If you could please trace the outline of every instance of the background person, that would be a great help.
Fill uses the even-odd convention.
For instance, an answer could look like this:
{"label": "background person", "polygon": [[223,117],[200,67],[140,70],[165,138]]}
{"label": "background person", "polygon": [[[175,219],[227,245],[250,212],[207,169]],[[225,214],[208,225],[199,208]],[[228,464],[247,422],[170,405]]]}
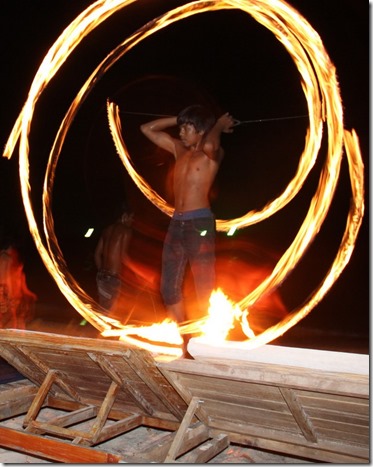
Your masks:
{"label": "background person", "polygon": [[128,257],[128,251],[132,233],[133,214],[125,207],[122,213],[116,221],[104,229],[96,247],[94,255],[95,264],[97,268],[96,281],[100,305],[108,311],[110,311],[119,295],[122,287],[123,277],[123,269]]}
{"label": "background person", "polygon": [[33,319],[34,308],[37,297],[27,286],[23,263],[21,260],[20,255],[14,241],[10,237],[2,235],[0,239],[0,324],[2,328],[14,328],[25,329],[27,321]]}

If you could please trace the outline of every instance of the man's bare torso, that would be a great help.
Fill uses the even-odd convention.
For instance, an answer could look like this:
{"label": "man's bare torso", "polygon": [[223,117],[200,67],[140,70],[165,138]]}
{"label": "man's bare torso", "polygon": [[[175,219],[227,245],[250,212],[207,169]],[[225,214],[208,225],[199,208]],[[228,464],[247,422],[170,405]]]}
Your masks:
{"label": "man's bare torso", "polygon": [[123,262],[126,256],[131,234],[131,228],[120,223],[116,223],[108,227],[104,232],[102,236],[102,242],[101,262],[100,269],[108,271],[115,274],[121,275],[123,268]]}
{"label": "man's bare torso", "polygon": [[186,148],[181,144],[177,144],[176,149],[176,160],[174,172],[174,184],[175,210],[181,212],[210,207],[209,194],[212,185],[220,165],[222,153],[218,160],[212,160],[201,150]]}

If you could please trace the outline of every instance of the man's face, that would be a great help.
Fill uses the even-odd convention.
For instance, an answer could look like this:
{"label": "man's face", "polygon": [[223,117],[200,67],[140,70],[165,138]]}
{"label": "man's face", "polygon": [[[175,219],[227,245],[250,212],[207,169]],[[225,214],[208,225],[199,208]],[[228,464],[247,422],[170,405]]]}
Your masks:
{"label": "man's face", "polygon": [[197,132],[194,126],[195,125],[193,125],[189,123],[185,123],[187,124],[183,124],[180,126],[179,133],[180,139],[184,145],[184,146],[188,148],[195,145],[200,141],[202,136],[202,132]]}

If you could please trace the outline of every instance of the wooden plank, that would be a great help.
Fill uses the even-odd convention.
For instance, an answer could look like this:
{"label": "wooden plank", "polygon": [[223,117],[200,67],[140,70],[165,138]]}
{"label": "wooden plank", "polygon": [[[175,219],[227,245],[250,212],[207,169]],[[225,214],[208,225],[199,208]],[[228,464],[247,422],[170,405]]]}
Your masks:
{"label": "wooden plank", "polygon": [[38,387],[30,381],[26,379],[20,381],[16,381],[0,385],[0,404],[11,400],[20,398],[31,395],[35,395],[38,389]]}
{"label": "wooden plank", "polygon": [[100,408],[96,418],[92,427],[90,431],[90,438],[89,440],[91,444],[94,444],[97,440],[100,434],[102,429],[105,424],[109,413],[112,407],[117,394],[120,389],[120,385],[113,381],[110,386],[110,387]]}
{"label": "wooden plank", "polygon": [[217,437],[209,440],[204,443],[178,459],[178,462],[185,464],[194,463],[200,464],[201,463],[206,463],[225,449],[229,446],[229,440],[227,434],[219,434]]}
{"label": "wooden plank", "polygon": [[347,414],[365,417],[369,415],[369,401],[370,400],[347,396],[343,397],[333,394],[329,395],[318,393],[309,393],[308,391],[306,396],[303,391],[297,391],[297,396],[301,403],[308,411],[321,410],[330,411],[335,413],[342,412]]}
{"label": "wooden plank", "polygon": [[[76,424],[81,422],[86,421],[94,417],[97,413],[97,407],[93,406],[88,406],[69,413],[54,417],[48,420],[48,424],[52,426],[66,427],[67,426]],[[27,428],[27,432],[31,432],[35,434],[42,434],[46,432],[40,428],[36,428],[36,426],[32,421]],[[41,427],[44,422],[39,421],[37,426]]]}
{"label": "wooden plank", "polygon": [[0,404],[0,420],[5,419],[23,414],[27,411],[31,404],[34,399],[35,395],[30,395],[28,396],[23,396],[22,398],[11,400],[7,403]]}
{"label": "wooden plank", "polygon": [[293,416],[301,430],[306,439],[311,442],[317,443],[317,435],[313,427],[310,419],[299,402],[294,391],[288,388],[281,388],[280,386],[279,390],[284,398]]}
{"label": "wooden plank", "polygon": [[[203,395],[208,398],[221,400],[225,402],[248,405],[257,406],[257,398],[267,404],[269,409],[281,411],[282,407],[287,412],[287,406],[283,398],[278,391],[277,386],[271,385],[264,385],[259,382],[243,381],[229,381],[225,378],[206,376],[203,373],[199,375],[176,373],[173,376],[173,383],[176,377],[180,384],[185,387],[196,396]],[[227,384],[229,384],[229,390],[227,390]]]}
{"label": "wooden plank", "polygon": [[150,387],[153,392],[167,408],[178,420],[182,420],[186,409],[184,402],[168,383],[154,362],[150,360],[149,355],[144,354],[140,355],[137,351],[132,350],[128,359],[128,362],[139,377]]}
{"label": "wooden plank", "polygon": [[55,371],[52,370],[47,373],[44,380],[39,389],[25,417],[23,422],[23,426],[26,427],[36,418],[41,407],[54,381],[55,377]]}
{"label": "wooden plank", "polygon": [[91,352],[88,352],[89,357],[100,366],[100,367],[103,371],[105,373],[109,376],[111,380],[115,381],[119,386],[122,384],[122,380],[120,376],[118,374],[113,364],[111,363],[109,358],[104,355]]}
{"label": "wooden plank", "polygon": [[[175,432],[166,434],[160,438],[153,441],[144,443],[140,448],[142,459],[148,462],[155,462],[162,463],[166,457],[168,452],[175,437],[176,431]],[[184,434],[183,441],[179,449],[179,455],[181,455],[204,442],[211,437],[209,435],[209,430],[202,422],[197,422],[187,428]],[[132,459],[136,457],[134,452],[129,451],[128,453]]]}
{"label": "wooden plank", "polygon": [[[264,386],[257,383],[250,383],[235,381],[227,383],[226,379],[215,378],[200,376],[175,373],[172,376],[172,382],[184,396],[184,398],[191,397],[191,393],[196,397],[206,400],[207,404],[213,404],[213,401],[218,401],[217,404],[227,404],[227,408],[220,410],[221,416],[225,418],[222,410],[226,410],[230,417],[238,416],[238,420],[246,420],[250,421],[253,417],[264,417],[263,411],[267,410],[274,414],[277,412],[284,415],[279,417],[279,420],[288,418],[290,412],[288,407],[277,387]],[[184,389],[188,387],[188,392]]]}
{"label": "wooden plank", "polygon": [[43,372],[28,359],[23,353],[19,351],[15,345],[0,343],[0,354],[2,358],[3,358],[29,380],[38,385],[42,384],[45,377],[45,373]]}
{"label": "wooden plank", "polygon": [[330,421],[318,420],[314,419],[314,424],[315,428],[319,434],[323,439],[328,439],[337,441],[342,442],[345,444],[353,443],[363,445],[369,443],[369,437],[370,429],[369,425],[364,427],[359,426],[352,424],[344,424],[336,422],[332,423]]}
{"label": "wooden plank", "polygon": [[[345,449],[341,452],[341,443],[324,443],[321,439],[316,446],[311,443],[305,444],[303,440],[294,440],[294,442],[290,439],[279,439],[275,436],[272,438],[259,435],[256,436],[249,433],[240,434],[229,432],[229,436],[230,442],[240,444],[251,447],[268,450],[275,452],[293,455],[296,453],[297,456],[324,462],[333,463],[369,463],[370,455],[369,447],[363,447],[350,445],[344,447]],[[211,430],[211,433],[219,433],[219,430]]]}
{"label": "wooden plank", "polygon": [[[47,422],[35,420],[31,421],[31,428],[43,432],[63,438],[73,440],[77,438],[84,440],[90,443],[90,434],[85,431],[72,428],[67,428],[56,425],[53,425]],[[45,439],[45,437],[40,437],[41,439]]]}
{"label": "wooden plank", "polygon": [[259,382],[264,385],[281,385],[281,387],[290,387],[294,389],[305,389],[323,393],[329,393],[346,395],[369,398],[369,376],[339,373],[325,372],[288,366],[254,363],[247,364],[237,361],[222,362],[213,359],[195,360],[188,360],[184,359],[167,362],[157,363],[161,369],[165,368],[175,372],[216,377],[224,378],[228,381],[244,381]]}
{"label": "wooden plank", "polygon": [[186,430],[191,423],[192,418],[193,418],[196,411],[201,402],[198,398],[193,398],[190,403],[183,419],[178,430],[167,455],[164,462],[166,463],[173,462],[176,458],[180,451],[180,449]]}
{"label": "wooden plank", "polygon": [[342,411],[331,410],[325,409],[307,408],[307,412],[310,418],[317,420],[323,420],[327,422],[334,423],[344,423],[351,426],[352,425],[356,426],[356,430],[360,427],[369,427],[369,415],[362,415],[350,413],[351,412],[346,413]]}
{"label": "wooden plank", "polygon": [[71,444],[64,441],[42,437],[35,435],[22,432],[0,426],[0,446],[5,448],[22,452],[38,457],[49,459],[55,461],[74,464],[93,463],[101,463],[103,464],[123,462],[123,458],[117,454],[109,453],[99,450]]}
{"label": "wooden plank", "polygon": [[265,427],[299,434],[301,431],[289,410],[288,413],[264,410],[259,406],[260,402],[258,401],[258,408],[249,408],[242,405],[221,403],[220,401],[213,401],[205,398],[203,408],[208,415],[207,417],[209,420],[213,417],[216,421],[219,420],[223,431],[226,422],[234,422],[238,425],[243,426],[248,425],[252,426]]}
{"label": "wooden plank", "polygon": [[103,428],[96,440],[96,444],[99,444],[110,439],[114,438],[114,437],[129,431],[138,427],[142,425],[142,417],[138,415],[132,415],[120,420],[119,420],[108,426],[103,427]]}

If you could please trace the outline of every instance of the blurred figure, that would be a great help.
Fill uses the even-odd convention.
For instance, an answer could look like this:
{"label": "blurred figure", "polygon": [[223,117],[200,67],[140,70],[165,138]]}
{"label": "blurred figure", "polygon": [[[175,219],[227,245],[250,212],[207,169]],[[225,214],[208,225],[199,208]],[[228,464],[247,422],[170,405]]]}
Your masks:
{"label": "blurred figure", "polygon": [[100,305],[107,310],[110,311],[119,295],[122,287],[123,279],[123,268],[125,263],[128,262],[128,250],[132,234],[133,213],[125,206],[121,215],[115,222],[104,229],[95,250],[94,259],[97,270],[96,280]]}
{"label": "blurred figure", "polygon": [[33,316],[34,307],[37,297],[27,286],[25,274],[23,268],[23,264],[20,258],[18,250],[12,240],[8,237],[2,237],[0,241],[0,320],[1,328],[16,328],[25,329],[27,321],[31,320]]}
{"label": "blurred figure", "polygon": [[[114,223],[105,228],[95,249],[94,256],[95,264],[97,268],[96,281],[100,305],[116,319],[127,322],[133,310],[132,302],[144,287],[144,284],[152,286],[156,280],[156,273],[149,267],[135,260],[130,256],[129,251],[132,245],[133,229],[133,221],[134,215],[125,205],[121,214]],[[136,289],[141,284],[139,290]]]}

